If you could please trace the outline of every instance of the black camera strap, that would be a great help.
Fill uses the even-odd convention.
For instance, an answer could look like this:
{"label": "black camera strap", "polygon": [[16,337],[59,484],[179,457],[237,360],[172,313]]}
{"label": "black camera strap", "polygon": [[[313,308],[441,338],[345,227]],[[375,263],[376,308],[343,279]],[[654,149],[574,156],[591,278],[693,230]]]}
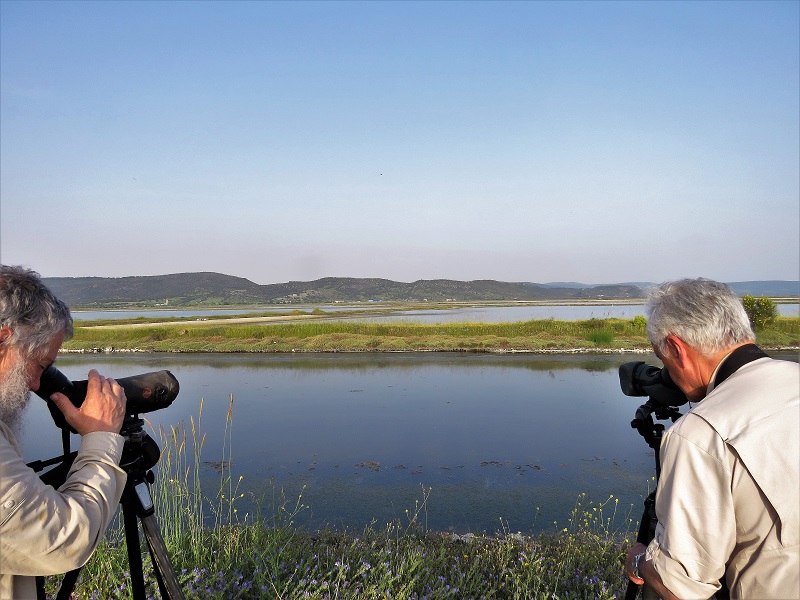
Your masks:
{"label": "black camera strap", "polygon": [[721,384],[736,371],[744,365],[754,361],[769,356],[755,344],[748,343],[737,348],[724,359],[717,372],[714,382],[714,389]]}

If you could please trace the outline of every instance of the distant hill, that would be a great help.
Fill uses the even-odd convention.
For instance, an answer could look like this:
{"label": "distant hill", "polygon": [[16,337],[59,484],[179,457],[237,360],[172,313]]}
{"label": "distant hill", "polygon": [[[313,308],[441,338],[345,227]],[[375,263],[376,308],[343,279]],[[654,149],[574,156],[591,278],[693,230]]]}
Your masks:
{"label": "distant hill", "polygon": [[[741,296],[746,295],[776,297],[796,297],[800,296],[800,281],[766,280],[768,281],[754,281],[728,282],[728,284],[734,292]],[[564,288],[595,288],[598,284],[587,284],[576,282],[549,282],[542,284],[547,287]],[[631,286],[635,286],[644,290],[656,284],[650,282],[624,282],[616,285]]]}
{"label": "distant hill", "polygon": [[741,296],[745,295],[778,297],[795,297],[800,296],[800,282],[796,281],[745,281],[743,282],[732,282],[728,284],[734,292]]}
{"label": "distant hill", "polygon": [[262,287],[246,279],[214,273],[186,273],[156,276],[125,277],[119,278],[86,277],[70,278],[44,278],[44,282],[60,298],[71,307],[167,303],[171,305],[225,305],[246,304],[263,301],[263,292]]}
{"label": "distant hill", "polygon": [[[89,277],[67,278],[43,278],[55,294],[73,308],[117,308],[129,306],[168,306],[172,307],[271,304],[395,301],[456,301],[628,299],[644,297],[643,286],[631,284],[586,285],[580,284],[542,284],[527,282],[504,282],[492,280],[462,281],[443,279],[418,281],[407,283],[375,278],[342,278],[330,277],[308,282],[292,281],[284,283],[260,285],[246,279],[217,273],[203,272],[115,278]],[[800,296],[800,282],[780,282],[742,282],[731,284],[737,292],[771,296]]]}

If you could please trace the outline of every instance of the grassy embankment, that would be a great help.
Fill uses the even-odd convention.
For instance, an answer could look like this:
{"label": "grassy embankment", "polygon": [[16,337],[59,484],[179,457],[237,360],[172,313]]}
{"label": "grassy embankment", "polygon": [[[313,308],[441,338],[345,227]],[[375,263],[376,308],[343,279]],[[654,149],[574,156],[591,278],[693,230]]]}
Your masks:
{"label": "grassy embankment", "polygon": [[[622,572],[623,551],[632,543],[635,524],[612,497],[595,504],[583,496],[578,497],[568,523],[555,533],[528,535],[506,531],[500,521],[497,533],[458,536],[428,530],[424,523],[430,489],[421,488],[421,497],[402,520],[384,524],[373,523],[362,530],[305,531],[294,526],[293,519],[306,508],[301,497],[288,502],[278,490],[273,498],[261,498],[261,515],[238,513],[239,485],[230,475],[230,409],[219,482],[215,489],[201,489],[199,477],[203,439],[198,420],[192,419],[188,436],[182,426],[160,434],[162,456],[155,473],[154,498],[163,536],[186,598],[227,600],[241,598],[312,599],[527,599],[576,598],[608,599],[621,597],[626,585]],[[118,520],[81,574],[76,590],[75,599],[130,598],[130,588],[124,531]],[[149,558],[143,544],[148,597],[159,597]],[[48,592],[55,593],[59,578],[48,578]]]}
{"label": "grassy embankment", "polygon": [[[126,350],[191,352],[393,351],[560,351],[580,349],[590,352],[599,351],[649,349],[644,317],[629,319],[608,318],[577,321],[543,320],[509,323],[459,323],[438,325],[377,323],[315,319],[313,313],[310,320],[293,322],[206,323],[195,320],[133,326],[112,322],[77,323],[74,338],[63,345],[69,351]],[[779,317],[775,322],[758,332],[758,342],[768,348],[800,346],[800,318]]]}

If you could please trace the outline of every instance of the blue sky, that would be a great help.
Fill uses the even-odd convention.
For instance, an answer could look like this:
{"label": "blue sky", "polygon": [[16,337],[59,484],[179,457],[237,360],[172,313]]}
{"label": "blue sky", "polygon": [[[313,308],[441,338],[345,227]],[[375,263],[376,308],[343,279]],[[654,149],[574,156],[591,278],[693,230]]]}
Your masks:
{"label": "blue sky", "polygon": [[800,2],[25,2],[2,0],[0,4],[0,259],[7,264],[26,264],[46,276],[119,276],[214,271],[268,283],[333,276],[380,277],[402,281],[439,278],[585,282],[654,281],[700,275],[727,281],[800,278]]}

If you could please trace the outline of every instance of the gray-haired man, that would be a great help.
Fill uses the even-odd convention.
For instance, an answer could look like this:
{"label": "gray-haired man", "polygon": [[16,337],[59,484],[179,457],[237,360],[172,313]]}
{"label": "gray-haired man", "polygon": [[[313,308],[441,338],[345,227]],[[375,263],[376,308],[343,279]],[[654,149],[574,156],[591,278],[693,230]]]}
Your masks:
{"label": "gray-haired man", "polygon": [[674,381],[692,402],[699,402],[664,434],[660,452],[662,469],[656,495],[657,530],[649,546],[638,544],[629,550],[626,564],[628,577],[637,584],[645,583],[662,598],[711,598],[724,580],[732,598],[800,598],[800,507],[797,500],[800,487],[800,370],[796,362],[772,360],[753,343],[755,337],[740,300],[726,285],[705,279],[669,282],[653,290],[648,301],[648,333],[656,353]]}
{"label": "gray-haired man", "polygon": [[53,362],[63,341],[72,334],[72,321],[68,308],[44,286],[38,274],[20,267],[0,266],[0,600],[36,599],[35,576],[64,573],[83,565],[99,543],[118,504],[126,481],[126,473],[118,466],[124,441],[119,433],[125,414],[126,399],[123,389],[112,379],[106,379],[93,370],[89,374],[87,397],[79,409],[59,392],[51,398],[64,414],[66,420],[82,437],[80,448],[65,483],[56,490],[42,482],[25,463],[16,437],[30,392],[38,390],[42,372]]}

